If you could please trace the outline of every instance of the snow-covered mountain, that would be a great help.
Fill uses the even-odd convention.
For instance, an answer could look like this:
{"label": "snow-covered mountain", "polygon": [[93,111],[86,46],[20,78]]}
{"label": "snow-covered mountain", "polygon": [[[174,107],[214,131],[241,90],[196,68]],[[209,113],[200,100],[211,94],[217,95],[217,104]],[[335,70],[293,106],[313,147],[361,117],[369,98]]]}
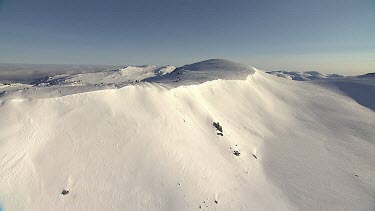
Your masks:
{"label": "snow-covered mountain", "polygon": [[33,83],[39,86],[81,86],[94,85],[98,86],[103,85],[111,85],[122,86],[148,78],[158,76],[160,76],[171,72],[176,68],[172,66],[166,66],[160,67],[148,65],[142,66],[128,66],[115,70],[96,72],[91,73],[69,74],[64,74],[41,78]]}
{"label": "snow-covered mountain", "polygon": [[122,67],[117,65],[75,65],[41,64],[0,64],[0,83],[16,83],[14,82],[23,83],[31,83],[38,79],[46,77],[59,75],[64,74],[73,75],[81,73],[91,73],[100,72],[118,69]]}
{"label": "snow-covered mountain", "polygon": [[[367,90],[375,86],[373,77],[357,78],[347,82],[363,84],[358,89],[368,89],[355,92],[352,96],[332,86],[315,81],[301,82],[280,78],[248,66],[224,60],[209,60],[174,69],[170,67],[159,68],[151,66],[134,67],[85,75],[68,75],[56,81],[59,76],[52,76],[45,81],[6,91],[0,97],[0,209],[7,210],[273,210],[372,210],[375,206],[375,113],[371,108],[358,101],[358,92],[372,101],[375,95]],[[0,90],[17,87],[12,84],[2,84]]]}
{"label": "snow-covered mountain", "polygon": [[184,85],[200,84],[205,82],[219,79],[224,80],[244,80],[248,76],[254,73],[256,69],[252,67],[245,65],[222,59],[212,59],[187,65],[177,68],[172,72],[168,74],[152,77],[143,80],[149,82],[168,84],[170,86],[175,86],[173,87]]}
{"label": "snow-covered mountain", "polygon": [[[16,81],[16,83],[6,83],[7,86],[0,86],[0,94],[6,95],[7,99],[20,97],[33,98],[38,98],[55,97],[78,93],[111,88],[120,88],[127,85],[139,82],[144,79],[163,75],[172,72],[176,68],[172,66],[164,66],[160,67],[149,65],[145,65],[141,66],[128,66],[113,70],[104,70],[88,72],[83,72],[79,68],[72,71],[68,71],[64,73],[58,72],[58,74],[46,76],[32,80],[28,80],[17,75],[9,81]],[[47,74],[44,69],[43,74]],[[25,81],[29,83],[20,83]]]}
{"label": "snow-covered mountain", "polygon": [[369,73],[362,75],[356,76],[359,78],[375,78],[375,72],[371,72],[373,73]]}

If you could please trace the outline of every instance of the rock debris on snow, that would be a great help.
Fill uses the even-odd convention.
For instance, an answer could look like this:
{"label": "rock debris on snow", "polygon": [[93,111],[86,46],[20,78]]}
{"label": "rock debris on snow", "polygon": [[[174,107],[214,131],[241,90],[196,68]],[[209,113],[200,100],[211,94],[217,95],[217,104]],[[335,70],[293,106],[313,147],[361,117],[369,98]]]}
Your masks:
{"label": "rock debris on snow", "polygon": [[223,131],[222,126],[218,123],[220,122],[213,122],[213,126],[219,131],[222,133],[223,133]]}
{"label": "rock debris on snow", "polygon": [[236,151],[233,152],[234,155],[239,156],[240,156],[240,152],[236,150]]}
{"label": "rock debris on snow", "polygon": [[69,190],[65,190],[65,188],[61,193],[62,195],[66,195],[69,194]]}

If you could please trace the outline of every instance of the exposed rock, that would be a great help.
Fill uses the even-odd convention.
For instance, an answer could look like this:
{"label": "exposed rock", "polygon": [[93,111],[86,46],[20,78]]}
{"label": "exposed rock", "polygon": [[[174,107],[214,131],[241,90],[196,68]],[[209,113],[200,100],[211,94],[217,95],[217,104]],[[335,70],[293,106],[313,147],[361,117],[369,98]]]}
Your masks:
{"label": "exposed rock", "polygon": [[66,195],[69,194],[69,190],[65,190],[65,188],[61,193],[62,195]]}
{"label": "exposed rock", "polygon": [[218,123],[220,122],[213,122],[213,126],[219,131],[222,133],[223,133],[223,131],[222,126]]}

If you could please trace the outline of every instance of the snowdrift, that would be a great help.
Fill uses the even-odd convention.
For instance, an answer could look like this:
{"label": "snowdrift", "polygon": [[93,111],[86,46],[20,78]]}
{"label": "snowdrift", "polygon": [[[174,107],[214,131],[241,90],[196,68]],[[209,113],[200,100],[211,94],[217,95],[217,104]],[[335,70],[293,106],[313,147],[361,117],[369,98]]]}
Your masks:
{"label": "snowdrift", "polygon": [[[150,83],[131,84],[119,89],[109,89],[41,99],[24,98],[0,98],[0,207],[5,210],[234,210],[372,210],[375,206],[375,112],[359,104],[351,98],[326,87],[310,83],[303,83],[276,77],[243,65],[219,60],[213,61],[175,69],[181,71],[179,81],[168,83],[171,77],[177,77],[176,71],[151,78]],[[237,78],[240,72],[247,72],[247,77],[241,79]],[[194,81],[194,72],[200,75],[198,81]],[[189,86],[174,86],[179,83],[184,85],[186,80]],[[215,80],[207,81],[215,72]]]}

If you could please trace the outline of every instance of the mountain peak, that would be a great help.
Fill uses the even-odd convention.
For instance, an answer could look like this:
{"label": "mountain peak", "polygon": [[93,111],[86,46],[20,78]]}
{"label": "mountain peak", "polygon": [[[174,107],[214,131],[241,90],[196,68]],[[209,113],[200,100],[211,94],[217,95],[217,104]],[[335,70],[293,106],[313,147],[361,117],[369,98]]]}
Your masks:
{"label": "mountain peak", "polygon": [[193,71],[200,71],[219,70],[229,71],[243,69],[247,69],[252,68],[246,65],[227,60],[223,59],[210,59],[186,65],[179,68],[180,69],[188,70]]}

